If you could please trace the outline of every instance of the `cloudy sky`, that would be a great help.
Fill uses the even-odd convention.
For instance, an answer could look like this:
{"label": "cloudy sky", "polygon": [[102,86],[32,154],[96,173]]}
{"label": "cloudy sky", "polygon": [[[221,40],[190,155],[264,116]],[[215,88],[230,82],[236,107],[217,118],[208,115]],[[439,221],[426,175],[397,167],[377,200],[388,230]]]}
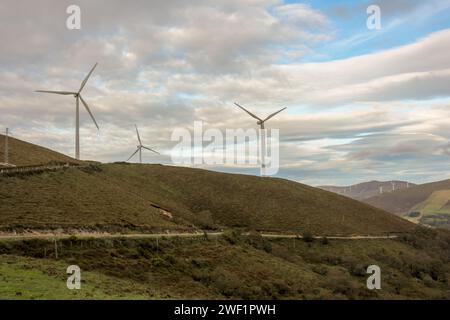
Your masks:
{"label": "cloudy sky", "polygon": [[[77,91],[82,80],[95,62],[99,64],[83,93],[101,127],[98,132],[85,111],[81,109],[81,158],[108,162],[126,160],[136,146],[134,124],[139,125],[144,143],[161,151],[161,156],[144,152],[144,162],[170,164],[171,134],[175,128],[192,128],[195,120],[201,120],[206,128],[247,128],[256,126],[254,121],[232,104],[237,101],[263,117],[284,106],[289,108],[267,124],[269,128],[280,128],[280,170],[278,176],[313,185],[328,184],[344,185],[369,180],[403,179],[418,183],[450,178],[450,0],[307,1],[247,0],[184,1],[54,0],[1,0],[0,8],[0,128],[10,127],[15,137],[45,146],[69,155],[74,155],[74,125],[75,103],[72,97],[34,93],[37,89]],[[376,3],[381,9],[381,30],[369,30],[366,25],[367,7]],[[81,8],[81,30],[70,30],[66,27],[67,7],[74,4]],[[209,169],[255,174],[258,168],[228,166]]]}

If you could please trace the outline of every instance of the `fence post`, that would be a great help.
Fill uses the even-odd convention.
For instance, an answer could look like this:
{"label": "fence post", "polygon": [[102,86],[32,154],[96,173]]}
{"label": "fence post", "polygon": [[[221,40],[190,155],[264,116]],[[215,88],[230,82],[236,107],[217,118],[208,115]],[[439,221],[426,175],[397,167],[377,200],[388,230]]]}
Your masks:
{"label": "fence post", "polygon": [[55,258],[58,259],[58,250],[57,241],[58,240],[54,239],[55,251]]}

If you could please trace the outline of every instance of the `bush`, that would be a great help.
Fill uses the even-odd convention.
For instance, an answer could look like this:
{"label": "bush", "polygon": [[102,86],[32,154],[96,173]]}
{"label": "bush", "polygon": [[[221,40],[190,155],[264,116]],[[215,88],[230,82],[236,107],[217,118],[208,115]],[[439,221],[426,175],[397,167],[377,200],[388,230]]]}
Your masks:
{"label": "bush", "polygon": [[241,242],[241,231],[236,229],[232,229],[234,230],[228,230],[223,233],[223,236],[226,241],[233,245],[237,244]]}
{"label": "bush", "polygon": [[247,243],[251,245],[253,247],[260,250],[264,250],[265,252],[270,253],[272,252],[272,246],[269,240],[263,238],[260,233],[252,230],[246,238]]}
{"label": "bush", "polygon": [[327,267],[322,265],[315,265],[312,267],[312,271],[318,274],[323,276],[326,275],[327,275],[328,271]]}
{"label": "bush", "polygon": [[308,231],[307,231],[305,232],[304,233],[302,237],[304,242],[310,243],[314,241],[314,237],[312,233]]}

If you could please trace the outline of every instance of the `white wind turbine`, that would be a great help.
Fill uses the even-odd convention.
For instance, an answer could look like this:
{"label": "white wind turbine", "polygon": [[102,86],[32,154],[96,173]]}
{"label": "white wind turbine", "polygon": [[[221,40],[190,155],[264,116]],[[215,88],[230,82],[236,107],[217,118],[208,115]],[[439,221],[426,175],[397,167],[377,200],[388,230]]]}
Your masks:
{"label": "white wind turbine", "polygon": [[37,90],[36,92],[56,94],[63,95],[73,95],[76,100],[76,124],[75,147],[75,157],[78,161],[80,158],[80,148],[79,131],[80,127],[79,114],[79,103],[80,99],[86,109],[92,119],[98,130],[100,129],[89,107],[81,95],[81,92],[86,84],[89,78],[96,67],[98,63],[96,63],[82,82],[80,87],[77,92],[60,91],[53,91]]}
{"label": "white wind turbine", "polygon": [[139,153],[139,160],[142,165],[142,149],[146,149],[153,152],[157,154],[159,154],[160,153],[156,151],[143,145],[141,141],[141,140],[137,126],[135,124],[136,132],[137,136],[139,145],[138,144],[136,151],[125,161],[129,161],[138,151]]}
{"label": "white wind turbine", "polygon": [[15,165],[9,163],[9,141],[8,141],[10,134],[11,136],[11,132],[8,127],[6,129],[4,141],[4,161],[2,164],[0,161],[0,165],[5,166],[11,167],[15,167]]}
{"label": "white wind turbine", "polygon": [[266,163],[265,165],[266,145],[266,141],[265,122],[284,110],[286,109],[286,107],[281,109],[278,111],[266,117],[264,120],[258,117],[237,103],[235,103],[235,105],[257,120],[257,125],[261,126],[260,127],[261,142],[260,143],[261,147],[260,148],[260,161],[261,165],[260,174],[261,176],[265,176],[265,171]]}

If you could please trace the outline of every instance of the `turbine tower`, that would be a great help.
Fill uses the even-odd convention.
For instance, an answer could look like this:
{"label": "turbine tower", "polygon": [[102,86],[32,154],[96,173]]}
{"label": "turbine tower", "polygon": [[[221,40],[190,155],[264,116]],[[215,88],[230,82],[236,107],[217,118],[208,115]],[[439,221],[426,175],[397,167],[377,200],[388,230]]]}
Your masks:
{"label": "turbine tower", "polygon": [[8,140],[9,132],[9,128],[6,128],[5,141],[5,146],[4,157],[4,161],[5,165],[8,165],[9,159],[9,151]]}
{"label": "turbine tower", "polygon": [[136,151],[125,161],[129,161],[138,151],[139,153],[139,160],[142,165],[142,149],[146,149],[153,152],[157,154],[159,154],[160,153],[156,151],[143,145],[141,140],[137,126],[136,124],[135,126],[136,132],[138,140],[139,146],[138,144]]}
{"label": "turbine tower", "polygon": [[284,110],[286,109],[286,107],[281,109],[278,111],[266,117],[264,120],[258,117],[237,103],[235,103],[235,105],[257,120],[257,125],[261,126],[260,127],[261,142],[259,143],[261,144],[260,151],[260,161],[261,165],[260,174],[261,176],[265,176],[265,171],[266,163],[265,165],[266,145],[266,141],[265,122]]}
{"label": "turbine tower", "polygon": [[85,86],[89,78],[96,67],[98,63],[96,63],[82,82],[80,87],[77,92],[62,91],[53,91],[37,90],[36,92],[56,94],[63,95],[73,95],[76,101],[76,122],[75,145],[75,157],[78,161],[80,158],[80,148],[79,131],[80,127],[79,114],[79,101],[81,101],[99,131],[99,127],[88,105],[81,95],[81,92]]}

